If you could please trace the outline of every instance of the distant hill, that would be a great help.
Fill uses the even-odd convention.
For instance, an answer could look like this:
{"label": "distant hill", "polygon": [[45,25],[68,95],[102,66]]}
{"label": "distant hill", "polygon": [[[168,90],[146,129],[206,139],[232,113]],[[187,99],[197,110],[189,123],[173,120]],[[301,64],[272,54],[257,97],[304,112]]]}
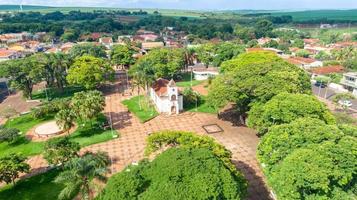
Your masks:
{"label": "distant hill", "polygon": [[[20,6],[18,5],[0,5],[0,11],[9,11],[20,10]],[[52,7],[46,6],[39,6],[27,5],[23,5],[23,10],[39,10],[48,9]]]}

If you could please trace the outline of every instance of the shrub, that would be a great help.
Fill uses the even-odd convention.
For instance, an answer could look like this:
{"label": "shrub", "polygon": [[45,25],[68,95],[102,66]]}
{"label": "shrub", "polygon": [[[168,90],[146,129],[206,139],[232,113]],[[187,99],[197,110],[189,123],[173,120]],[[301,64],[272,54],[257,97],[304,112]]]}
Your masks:
{"label": "shrub", "polygon": [[199,93],[196,92],[191,89],[193,88],[185,88],[183,92],[182,91],[183,97],[183,101],[184,101],[183,103],[185,107],[191,107],[195,105],[196,105],[196,103],[199,105],[202,99]]}
{"label": "shrub", "polygon": [[80,145],[78,143],[70,141],[68,137],[62,137],[58,138],[54,138],[47,141],[44,148],[44,158],[46,159],[49,164],[56,165],[63,164],[68,161],[75,157],[78,157],[78,153],[80,149]]}
{"label": "shrub", "polygon": [[21,131],[15,128],[6,128],[2,127],[1,129],[0,127],[0,142],[4,142],[5,141],[11,143],[13,143],[17,141],[20,137],[19,132]]}
{"label": "shrub", "polygon": [[56,99],[52,101],[47,103],[40,107],[33,109],[32,116],[37,119],[44,118],[48,117],[48,116],[56,114],[56,113],[65,108],[69,106],[70,100],[68,99]]}
{"label": "shrub", "polygon": [[109,181],[102,195],[98,198],[102,200],[131,199],[142,199],[163,200],[168,199],[172,200],[191,199],[201,200],[206,199],[244,199],[246,193],[247,185],[245,180],[230,171],[220,159],[211,151],[207,149],[196,148],[192,149],[180,148],[172,148],[159,155],[151,162],[145,161],[140,163],[139,166],[132,166],[120,173],[112,177]]}

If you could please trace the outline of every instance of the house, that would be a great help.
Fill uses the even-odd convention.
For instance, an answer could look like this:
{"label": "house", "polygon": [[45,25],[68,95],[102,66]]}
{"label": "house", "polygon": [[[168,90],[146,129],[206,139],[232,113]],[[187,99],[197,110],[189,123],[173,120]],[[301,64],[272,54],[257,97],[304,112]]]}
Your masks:
{"label": "house", "polygon": [[165,79],[158,79],[153,85],[150,89],[150,97],[156,106],[157,110],[161,113],[164,113],[172,115],[173,114],[179,114],[182,110],[183,112],[183,97],[180,93],[176,84],[174,80],[169,81]]}
{"label": "house", "polygon": [[123,45],[127,43],[128,42],[133,42],[133,36],[129,35],[121,35],[123,36],[118,36],[118,43]]}
{"label": "house", "polygon": [[143,35],[138,35],[138,37],[143,38],[144,42],[152,42],[156,41],[159,37],[158,35],[154,34],[141,34]]}
{"label": "house", "polygon": [[164,43],[162,42],[145,42],[143,43],[142,44],[142,49],[146,51],[156,48],[160,48],[164,47]]}
{"label": "house", "polygon": [[291,57],[287,59],[288,62],[297,66],[303,69],[307,69],[307,70],[311,68],[318,67],[322,67],[324,62],[316,60],[312,58],[296,57]]}
{"label": "house", "polygon": [[336,73],[342,73],[346,70],[345,69],[343,66],[339,65],[336,65],[332,66],[327,66],[314,68],[309,71],[311,72],[313,76],[322,75],[324,75]]}
{"label": "house", "polygon": [[12,50],[4,49],[0,49],[0,62],[3,61],[14,59],[21,58],[22,54],[16,51]]}
{"label": "house", "polygon": [[303,42],[304,40],[304,45],[314,45],[320,43],[320,40],[318,39],[308,38],[310,39],[304,39]]}
{"label": "house", "polygon": [[262,46],[266,44],[267,43],[271,42],[272,39],[270,38],[260,38],[257,40],[259,45]]}
{"label": "house", "polygon": [[110,49],[113,45],[113,41],[112,37],[103,37],[99,39],[99,43],[103,45],[108,49]]}
{"label": "house", "polygon": [[351,92],[352,92],[353,95],[357,96],[357,73],[355,72],[351,72],[343,74],[343,79],[342,77],[341,83],[345,89],[346,89]]}

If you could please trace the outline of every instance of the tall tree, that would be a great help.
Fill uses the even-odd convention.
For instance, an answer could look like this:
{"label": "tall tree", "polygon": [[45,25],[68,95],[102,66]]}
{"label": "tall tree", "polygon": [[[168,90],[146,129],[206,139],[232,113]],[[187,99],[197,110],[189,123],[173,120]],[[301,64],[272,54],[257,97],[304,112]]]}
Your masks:
{"label": "tall tree", "polygon": [[91,121],[96,117],[104,110],[105,102],[104,96],[103,96],[101,92],[94,90],[96,91],[91,91],[75,93],[74,97],[72,99],[72,107],[73,111],[79,120],[80,119],[86,121]]}
{"label": "tall tree", "polygon": [[73,58],[75,58],[85,56],[83,55],[91,56],[99,58],[106,58],[107,56],[105,49],[105,47],[101,45],[98,45],[89,43],[85,43],[83,44],[76,45],[70,50],[69,55]]}
{"label": "tall tree", "polygon": [[90,56],[83,56],[75,59],[74,63],[68,71],[67,80],[69,84],[81,85],[87,89],[93,89],[97,87],[108,80],[113,80],[114,71],[103,59]]}
{"label": "tall tree", "polygon": [[23,92],[24,97],[31,99],[32,97],[33,86],[37,83],[42,81],[45,74],[44,66],[36,59],[36,56],[30,56],[30,57],[2,62],[0,65],[0,77],[6,77],[10,79],[10,86],[20,90]]}
{"label": "tall tree", "polygon": [[65,166],[65,170],[56,177],[55,182],[58,183],[64,184],[64,188],[59,195],[59,199],[67,199],[71,197],[73,193],[79,191],[82,199],[87,200],[94,199],[93,191],[96,187],[92,180],[96,179],[101,181],[105,181],[106,179],[105,175],[108,170],[107,166],[110,164],[108,154],[101,152],[94,154],[88,152],[81,157],[71,159]]}
{"label": "tall tree", "polygon": [[135,59],[133,56],[134,52],[135,53],[134,49],[127,45],[117,45],[113,47],[110,53],[110,57],[112,64],[117,65],[121,65],[127,67],[135,63]]}
{"label": "tall tree", "polygon": [[76,119],[76,117],[74,113],[71,108],[60,109],[59,111],[55,116],[56,121],[57,125],[63,129],[63,131],[67,131],[69,134],[70,129],[74,126],[74,122]]}

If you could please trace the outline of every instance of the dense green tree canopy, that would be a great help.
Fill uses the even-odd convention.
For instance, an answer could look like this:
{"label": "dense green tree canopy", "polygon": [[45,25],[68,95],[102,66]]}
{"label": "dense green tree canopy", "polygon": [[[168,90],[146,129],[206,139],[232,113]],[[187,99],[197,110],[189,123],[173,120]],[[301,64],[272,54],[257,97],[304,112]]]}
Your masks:
{"label": "dense green tree canopy", "polygon": [[110,53],[110,58],[112,63],[116,65],[120,65],[127,66],[131,65],[135,63],[135,58],[133,58],[133,54],[135,53],[134,49],[127,45],[117,45],[113,47]]}
{"label": "dense green tree canopy", "polygon": [[14,184],[16,179],[19,177],[20,173],[28,173],[30,169],[30,165],[25,162],[27,158],[23,156],[20,154],[15,154],[13,153],[6,156],[0,158],[0,182],[4,182],[8,184],[12,182]]}
{"label": "dense green tree canopy", "polygon": [[355,199],[357,196],[356,190],[357,166],[356,159],[357,161],[357,142],[356,138],[350,137],[345,137],[336,144],[333,142],[326,142],[322,144],[312,146],[294,151],[294,152],[286,157],[283,162],[276,167],[268,178],[279,199],[331,199],[335,200],[346,199]]}
{"label": "dense green tree canopy", "polygon": [[317,144],[321,143],[325,141],[338,141],[343,135],[342,131],[338,129],[336,125],[327,125],[322,121],[317,119],[307,118],[301,118],[289,124],[285,124],[281,125],[273,126],[269,131],[261,140],[258,147],[258,151],[257,155],[260,162],[263,165],[266,172],[269,173],[269,170],[277,164],[283,161],[282,160],[296,149],[305,147],[312,144]]}
{"label": "dense green tree canopy", "polygon": [[70,141],[68,137],[61,137],[59,138],[54,138],[47,141],[44,148],[44,157],[47,161],[50,164],[56,166],[60,164],[62,165],[69,161],[71,159],[79,156],[78,153],[80,149],[80,147],[78,143]]}
{"label": "dense green tree canopy", "polygon": [[0,64],[0,77],[6,77],[10,79],[10,86],[17,89],[22,91],[24,96],[31,99],[32,97],[33,86],[37,83],[41,82],[45,76],[45,70],[44,65],[39,62],[36,56],[32,56],[24,58],[6,61]]}
{"label": "dense green tree canopy", "polygon": [[82,56],[87,55],[99,58],[106,58],[107,56],[105,49],[106,48],[102,45],[98,45],[89,43],[83,43],[85,44],[74,45],[76,46],[72,47],[69,53],[69,55],[73,58],[81,57]]}
{"label": "dense green tree canopy", "polygon": [[103,95],[100,91],[94,90],[95,91],[90,91],[75,93],[73,99],[72,97],[71,109],[74,113],[77,118],[78,119],[86,121],[89,121],[93,119],[99,115],[104,109],[105,103],[105,99]]}
{"label": "dense green tree canopy", "polygon": [[289,123],[299,118],[307,117],[319,119],[323,121],[328,124],[335,124],[336,122],[334,117],[329,111],[326,106],[313,96],[305,94],[299,94],[281,93],[274,97],[269,101],[265,104],[255,104],[249,112],[248,126],[256,129],[262,135],[266,133],[271,126],[276,125]]}
{"label": "dense green tree canopy", "polygon": [[135,65],[130,69],[129,73],[133,76],[137,73],[142,73],[149,76],[153,74],[155,78],[171,78],[175,75],[184,67],[185,63],[185,59],[184,50],[180,49],[157,48],[152,50],[146,55],[137,61],[136,65]]}
{"label": "dense green tree canopy", "polygon": [[142,199],[159,200],[170,199],[174,200],[189,199],[243,199],[245,195],[245,185],[239,177],[226,168],[223,162],[219,159],[208,149],[194,149],[172,148],[159,155],[156,159],[151,162],[146,161],[139,164],[139,166],[132,166],[120,173],[112,177],[109,181],[107,186],[99,199],[107,200],[114,199]]}
{"label": "dense green tree canopy", "polygon": [[102,59],[91,56],[86,55],[86,56],[79,57],[75,59],[74,63],[68,71],[67,80],[69,84],[80,85],[88,89],[93,89],[100,85],[108,80],[108,76],[110,81],[115,71]]}
{"label": "dense green tree canopy", "polygon": [[218,76],[212,83],[209,89],[208,97],[210,105],[217,107],[225,106],[229,102],[236,102],[239,110],[243,112],[247,111],[252,103],[266,102],[276,95],[282,92],[301,93],[311,93],[311,88],[308,75],[302,70],[295,66],[288,63],[274,54],[269,52],[253,52],[239,55],[236,59],[224,62],[221,66],[222,75]]}

